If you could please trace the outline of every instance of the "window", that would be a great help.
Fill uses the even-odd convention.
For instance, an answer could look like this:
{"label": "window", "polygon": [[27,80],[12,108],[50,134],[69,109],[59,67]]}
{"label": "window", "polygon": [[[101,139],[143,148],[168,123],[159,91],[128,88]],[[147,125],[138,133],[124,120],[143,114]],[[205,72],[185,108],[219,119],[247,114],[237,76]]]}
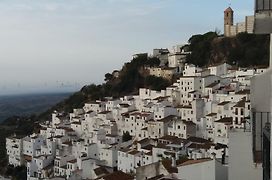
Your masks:
{"label": "window", "polygon": [[238,115],[238,108],[235,108],[235,115]]}
{"label": "window", "polygon": [[178,129],[180,129],[180,125],[178,125]]}

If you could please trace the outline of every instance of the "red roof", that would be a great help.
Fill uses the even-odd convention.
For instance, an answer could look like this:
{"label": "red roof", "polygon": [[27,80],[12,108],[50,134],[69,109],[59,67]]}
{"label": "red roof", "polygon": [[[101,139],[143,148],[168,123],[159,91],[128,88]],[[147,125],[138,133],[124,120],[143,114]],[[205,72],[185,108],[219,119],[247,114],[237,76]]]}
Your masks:
{"label": "red roof", "polygon": [[101,177],[105,180],[133,180],[134,178],[134,177],[121,171],[118,171],[114,172],[110,174],[103,176]]}
{"label": "red roof", "polygon": [[184,166],[194,164],[201,163],[209,161],[212,161],[212,159],[206,158],[202,158],[204,159],[190,160],[189,160],[179,165],[180,166]]}

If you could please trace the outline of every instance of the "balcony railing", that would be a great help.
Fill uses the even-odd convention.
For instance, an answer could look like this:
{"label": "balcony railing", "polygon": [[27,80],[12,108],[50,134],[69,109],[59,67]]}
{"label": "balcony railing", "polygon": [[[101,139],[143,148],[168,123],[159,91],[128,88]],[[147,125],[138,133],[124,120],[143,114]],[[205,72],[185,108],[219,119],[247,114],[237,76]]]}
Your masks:
{"label": "balcony railing", "polygon": [[[255,163],[262,163],[263,161],[263,136],[265,135],[270,137],[270,130],[271,116],[271,112],[257,112],[254,110],[252,110],[252,120],[251,118],[252,124],[252,132],[253,154],[253,158]],[[269,127],[269,130],[268,132],[267,130]]]}

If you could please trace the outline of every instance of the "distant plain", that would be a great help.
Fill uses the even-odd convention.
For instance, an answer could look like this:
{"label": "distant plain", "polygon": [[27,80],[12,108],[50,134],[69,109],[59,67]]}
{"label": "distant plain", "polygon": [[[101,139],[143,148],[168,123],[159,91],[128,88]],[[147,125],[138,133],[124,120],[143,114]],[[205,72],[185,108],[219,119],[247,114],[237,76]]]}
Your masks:
{"label": "distant plain", "polygon": [[38,114],[45,111],[50,108],[50,107],[67,98],[72,94],[70,93],[47,93],[45,94],[34,94],[18,95],[14,95],[0,96],[0,122],[2,122],[3,121],[9,117],[14,116],[25,116],[27,115]]}

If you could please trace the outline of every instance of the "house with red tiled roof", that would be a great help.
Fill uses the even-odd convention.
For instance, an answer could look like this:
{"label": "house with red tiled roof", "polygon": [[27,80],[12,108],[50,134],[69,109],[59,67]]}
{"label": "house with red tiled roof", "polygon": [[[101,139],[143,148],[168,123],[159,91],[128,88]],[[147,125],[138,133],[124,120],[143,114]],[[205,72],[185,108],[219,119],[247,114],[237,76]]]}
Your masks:
{"label": "house with red tiled roof", "polygon": [[178,172],[178,171],[177,167],[173,166],[171,160],[165,160],[157,162],[151,164],[139,167],[136,170],[136,178],[137,180],[156,179],[158,176],[160,180],[162,177],[166,177],[166,179],[170,179],[171,180]]}
{"label": "house with red tiled roof", "polygon": [[235,104],[235,106],[233,106],[233,127],[236,128],[244,128],[246,124],[246,122],[249,118],[250,114],[250,101],[246,101],[246,99],[244,98]]}
{"label": "house with red tiled roof", "polygon": [[168,126],[168,135],[173,136],[177,136],[177,137],[186,139],[191,136],[196,136],[196,124],[194,122],[190,121],[183,120],[179,118],[172,120],[171,122]]}

